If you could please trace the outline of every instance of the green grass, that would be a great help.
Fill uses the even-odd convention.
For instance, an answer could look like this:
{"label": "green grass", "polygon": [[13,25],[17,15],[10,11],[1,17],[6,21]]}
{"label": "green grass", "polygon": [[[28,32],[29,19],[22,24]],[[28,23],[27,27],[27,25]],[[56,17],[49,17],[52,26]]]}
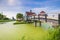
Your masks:
{"label": "green grass", "polygon": [[16,21],[16,22],[12,24],[25,24],[27,22],[21,21]]}
{"label": "green grass", "polygon": [[25,21],[17,21],[14,23],[12,24],[31,24],[33,22],[29,23]]}
{"label": "green grass", "polygon": [[0,22],[8,22],[12,20],[10,20],[0,20]]}
{"label": "green grass", "polygon": [[10,22],[12,20],[0,20],[0,24],[1,22],[2,24],[6,22]]}

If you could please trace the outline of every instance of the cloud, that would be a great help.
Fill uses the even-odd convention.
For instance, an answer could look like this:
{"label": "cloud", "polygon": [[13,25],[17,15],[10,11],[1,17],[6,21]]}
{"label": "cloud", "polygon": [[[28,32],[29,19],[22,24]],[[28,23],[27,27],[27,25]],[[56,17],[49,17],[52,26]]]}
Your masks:
{"label": "cloud", "polygon": [[39,13],[42,11],[44,11],[48,14],[59,14],[60,13],[60,9],[56,9],[48,7],[42,7],[40,8],[35,8],[31,9],[34,10],[32,11],[38,14]]}
{"label": "cloud", "polygon": [[20,5],[21,5],[21,2],[18,0],[7,0],[8,3],[7,4],[11,6]]}
{"label": "cloud", "polygon": [[48,14],[48,17],[52,18],[54,14],[55,17],[53,18],[58,18],[58,14],[60,14],[60,9],[52,9],[49,7],[44,7],[46,8],[43,7],[41,8],[33,8],[32,11],[36,13],[37,14],[38,14],[42,11],[43,11],[47,12],[45,13]]}
{"label": "cloud", "polygon": [[10,18],[15,17],[16,19],[16,15],[18,12],[9,11],[7,12],[8,11],[3,11],[3,14]]}
{"label": "cloud", "polygon": [[43,7],[39,8],[33,8],[32,10],[37,13],[41,13],[39,12],[43,11],[47,12],[51,9],[47,7]]}
{"label": "cloud", "polygon": [[13,0],[8,0],[8,4],[10,5],[14,5],[15,1]]}
{"label": "cloud", "polygon": [[[27,11],[31,10],[32,8],[33,12],[34,12],[38,14],[39,12],[43,10],[44,12],[45,10],[45,12],[50,14],[51,12],[51,14],[54,13],[56,14],[56,12],[59,13],[60,12],[60,8],[59,10],[60,6],[59,8],[57,4],[60,4],[56,2],[60,1],[58,0],[46,0],[40,1],[42,0],[35,0],[37,1],[33,0],[1,0],[0,3],[0,11],[3,12],[4,10],[4,14],[8,15],[9,17],[14,16],[15,18],[14,14],[15,16],[17,12],[20,12],[25,13]],[[2,5],[3,3],[3,7]],[[55,4],[56,4],[56,5],[55,6]],[[58,9],[57,10],[57,8],[58,8]]]}

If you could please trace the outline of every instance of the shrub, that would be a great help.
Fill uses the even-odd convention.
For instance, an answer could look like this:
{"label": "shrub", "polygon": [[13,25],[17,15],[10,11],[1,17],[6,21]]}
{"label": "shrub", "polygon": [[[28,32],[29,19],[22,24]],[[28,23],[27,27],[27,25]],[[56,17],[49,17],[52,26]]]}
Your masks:
{"label": "shrub", "polygon": [[60,40],[60,27],[56,28],[52,31],[49,31],[49,38],[47,39],[52,40]]}

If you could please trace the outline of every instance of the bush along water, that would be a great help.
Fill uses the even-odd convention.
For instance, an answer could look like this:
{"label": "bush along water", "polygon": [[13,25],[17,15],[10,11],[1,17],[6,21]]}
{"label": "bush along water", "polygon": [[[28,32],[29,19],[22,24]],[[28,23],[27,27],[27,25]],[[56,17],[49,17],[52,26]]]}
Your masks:
{"label": "bush along water", "polygon": [[59,28],[55,28],[52,32],[50,29],[49,33],[49,37],[48,40],[60,40],[60,27],[57,27]]}

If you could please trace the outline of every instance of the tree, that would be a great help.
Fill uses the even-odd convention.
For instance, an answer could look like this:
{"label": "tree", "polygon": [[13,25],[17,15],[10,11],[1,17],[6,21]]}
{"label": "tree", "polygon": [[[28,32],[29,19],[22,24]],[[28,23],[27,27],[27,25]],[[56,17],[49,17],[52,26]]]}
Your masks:
{"label": "tree", "polygon": [[2,17],[5,15],[0,14],[0,20],[4,18]]}
{"label": "tree", "polygon": [[5,18],[2,20],[9,20],[9,18]]}
{"label": "tree", "polygon": [[14,16],[13,18],[12,16],[12,20],[15,20]]}
{"label": "tree", "polygon": [[23,14],[19,13],[18,12],[16,16],[17,20],[21,20],[23,18]]}

